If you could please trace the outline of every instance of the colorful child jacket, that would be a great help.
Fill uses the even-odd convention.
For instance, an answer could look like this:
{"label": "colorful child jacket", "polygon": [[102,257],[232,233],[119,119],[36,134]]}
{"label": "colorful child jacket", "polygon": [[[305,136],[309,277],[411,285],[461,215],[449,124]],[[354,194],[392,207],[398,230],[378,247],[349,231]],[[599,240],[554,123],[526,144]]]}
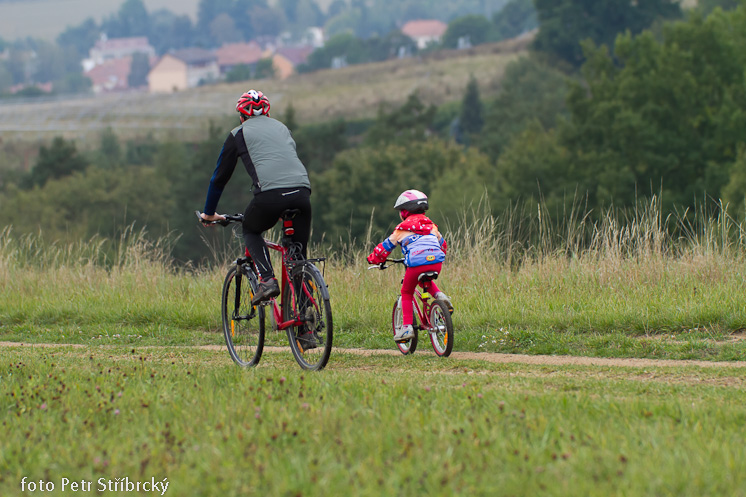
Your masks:
{"label": "colorful child jacket", "polygon": [[435,224],[424,214],[414,214],[409,216],[397,226],[394,232],[378,246],[368,258],[369,263],[382,263],[397,244],[401,246],[405,259],[406,266],[413,267],[444,262],[447,245]]}

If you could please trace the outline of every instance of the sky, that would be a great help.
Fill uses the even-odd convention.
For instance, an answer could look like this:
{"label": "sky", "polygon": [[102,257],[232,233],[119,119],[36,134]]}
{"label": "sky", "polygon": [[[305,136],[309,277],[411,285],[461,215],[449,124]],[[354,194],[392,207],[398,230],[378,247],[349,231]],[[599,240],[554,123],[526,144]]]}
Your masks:
{"label": "sky", "polygon": [[[90,17],[99,22],[104,18],[116,13],[119,9],[124,0],[19,0],[0,2],[0,38],[10,41],[29,36],[50,40],[54,39],[69,26],[77,26]],[[187,14],[195,21],[199,0],[142,0],[149,13],[164,8],[180,15]]]}

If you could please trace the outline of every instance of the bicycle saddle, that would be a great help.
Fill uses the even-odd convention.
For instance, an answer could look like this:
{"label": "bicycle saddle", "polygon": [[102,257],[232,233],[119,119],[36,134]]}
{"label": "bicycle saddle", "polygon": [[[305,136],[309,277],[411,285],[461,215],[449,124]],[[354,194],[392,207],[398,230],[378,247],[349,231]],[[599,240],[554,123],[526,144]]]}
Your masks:
{"label": "bicycle saddle", "polygon": [[280,217],[284,220],[288,220],[292,219],[301,212],[300,209],[288,209],[284,211],[283,211]]}
{"label": "bicycle saddle", "polygon": [[428,271],[423,273],[418,276],[418,281],[431,281],[437,279],[439,273],[436,271]]}

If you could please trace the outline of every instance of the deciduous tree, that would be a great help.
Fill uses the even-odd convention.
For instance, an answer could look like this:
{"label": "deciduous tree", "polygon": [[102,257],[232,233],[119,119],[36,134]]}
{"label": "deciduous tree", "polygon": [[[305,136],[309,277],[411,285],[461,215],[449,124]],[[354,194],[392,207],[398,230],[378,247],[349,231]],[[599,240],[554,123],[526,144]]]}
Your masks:
{"label": "deciduous tree", "polygon": [[89,163],[78,151],[74,141],[67,140],[60,136],[54,138],[49,146],[42,145],[39,150],[39,155],[36,163],[30,173],[29,179],[32,185],[43,186],[48,180],[61,178],[69,175],[77,171],[82,171],[88,167]]}
{"label": "deciduous tree", "polygon": [[536,57],[523,57],[508,64],[504,76],[500,82],[500,93],[487,104],[484,114],[484,126],[481,133],[476,138],[475,144],[495,161],[513,137],[522,131],[530,123],[537,120],[544,129],[554,129],[558,117],[566,113],[567,78],[563,73],[549,66]]}
{"label": "deciduous tree", "polygon": [[365,144],[373,146],[390,143],[405,144],[415,141],[424,141],[428,135],[428,131],[432,125],[437,109],[433,106],[426,106],[419,98],[416,93],[412,93],[400,108],[387,112],[385,103],[380,104],[377,120],[368,131],[365,140]]}
{"label": "deciduous tree", "polygon": [[453,49],[458,47],[459,39],[467,39],[471,45],[478,45],[495,39],[495,27],[484,15],[473,14],[460,17],[450,22],[441,42],[443,47]]}
{"label": "deciduous tree", "polygon": [[587,47],[588,63],[582,68],[586,84],[573,86],[568,101],[571,118],[561,130],[561,141],[570,151],[581,176],[592,178],[598,183],[591,193],[596,203],[632,204],[638,195],[662,191],[664,200],[669,205],[689,205],[704,192],[717,198],[728,180],[746,124],[746,81],[743,69],[746,61],[746,6],[731,12],[715,12],[706,19],[694,14],[689,21],[664,25],[662,43],[647,31],[636,38],[627,33],[617,40],[613,59],[604,48]]}
{"label": "deciduous tree", "polygon": [[628,31],[634,35],[649,27],[656,21],[681,17],[679,2],[675,0],[649,0],[641,1],[619,0],[534,0],[540,25],[540,29],[533,43],[534,48],[569,64],[574,67],[580,67],[585,59],[580,43],[588,38],[597,45],[604,45],[611,49],[617,35]]}
{"label": "deciduous tree", "polygon": [[538,20],[533,0],[512,0],[493,16],[493,22],[495,26],[495,35],[498,40],[513,38],[538,27]]}

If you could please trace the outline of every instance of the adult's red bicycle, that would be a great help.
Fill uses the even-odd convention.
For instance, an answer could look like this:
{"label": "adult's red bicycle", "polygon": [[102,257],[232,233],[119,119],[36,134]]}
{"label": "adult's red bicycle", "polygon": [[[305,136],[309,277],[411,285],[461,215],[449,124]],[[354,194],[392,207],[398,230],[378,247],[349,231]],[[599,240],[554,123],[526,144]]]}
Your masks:
{"label": "adult's red bicycle", "polygon": [[[264,349],[267,311],[271,314],[278,329],[286,331],[292,354],[302,369],[321,370],[327,365],[332,350],[333,334],[332,313],[328,288],[321,272],[314,263],[323,262],[326,258],[302,258],[299,245],[292,242],[293,226],[292,220],[299,211],[290,208],[282,213],[283,227],[281,243],[265,239],[268,248],[280,252],[282,264],[280,304],[274,298],[267,302],[253,305],[251,301],[259,285],[258,272],[247,250],[231,264],[225,278],[222,291],[221,308],[223,331],[229,353],[233,361],[241,367],[253,367],[259,363]],[[225,226],[243,221],[243,214],[226,215],[224,220],[205,222],[197,211],[200,222],[205,225],[218,224]]]}

